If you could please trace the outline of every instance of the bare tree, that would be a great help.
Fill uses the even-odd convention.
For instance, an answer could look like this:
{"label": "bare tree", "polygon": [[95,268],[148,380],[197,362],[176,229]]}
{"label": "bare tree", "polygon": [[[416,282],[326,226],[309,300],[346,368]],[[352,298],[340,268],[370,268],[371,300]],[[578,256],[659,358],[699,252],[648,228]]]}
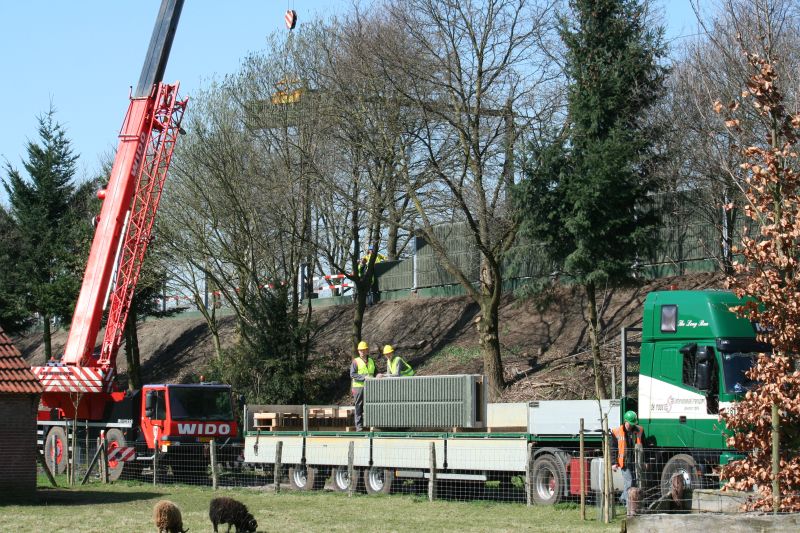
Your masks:
{"label": "bare tree", "polygon": [[742,129],[736,132],[726,131],[723,118],[714,112],[713,105],[717,99],[730,103],[740,96],[740,80],[746,77],[748,70],[747,58],[740,50],[748,49],[775,63],[781,77],[787,81],[787,103],[796,107],[800,94],[797,90],[800,65],[800,13],[796,2],[789,0],[720,0],[713,3],[692,2],[702,32],[698,37],[681,43],[669,83],[670,96],[662,110],[662,121],[672,132],[672,165],[674,180],[668,188],[680,191],[698,191],[696,195],[687,195],[690,209],[715,227],[717,234],[716,243],[709,243],[709,252],[718,257],[725,272],[732,273],[732,248],[735,227],[740,223],[744,198],[745,176],[739,165],[739,150],[741,146],[763,143],[770,125],[752,109],[742,109]]}
{"label": "bare tree", "polygon": [[[436,253],[441,263],[460,283],[482,310],[477,323],[491,399],[498,399],[504,386],[499,337],[498,312],[503,282],[502,267],[504,258],[514,241],[517,227],[506,196],[515,180],[513,149],[520,131],[534,111],[523,107],[540,105],[532,95],[556,76],[551,60],[539,46],[550,32],[551,9],[526,0],[445,1],[423,0],[396,0],[389,3],[390,18],[410,39],[414,61],[404,61],[406,56],[383,55],[382,62],[385,74],[392,80],[394,87],[420,115],[422,127],[416,134],[425,157],[427,182],[421,188],[418,180],[407,191],[420,217],[420,232]],[[478,284],[467,268],[450,253],[435,226],[445,220],[462,223],[479,251]]]}

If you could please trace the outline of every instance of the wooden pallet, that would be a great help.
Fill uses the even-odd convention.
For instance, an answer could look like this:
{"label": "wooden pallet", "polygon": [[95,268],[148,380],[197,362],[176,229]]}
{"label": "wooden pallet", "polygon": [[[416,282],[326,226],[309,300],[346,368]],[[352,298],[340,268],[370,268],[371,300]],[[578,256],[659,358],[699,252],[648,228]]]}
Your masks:
{"label": "wooden pallet", "polygon": [[[354,413],[354,406],[339,407],[310,408],[307,411],[308,429],[339,430],[353,425]],[[280,430],[297,431],[303,429],[303,414],[296,412],[296,406],[292,406],[292,412],[261,412],[253,414],[254,428],[261,430],[279,431]]]}

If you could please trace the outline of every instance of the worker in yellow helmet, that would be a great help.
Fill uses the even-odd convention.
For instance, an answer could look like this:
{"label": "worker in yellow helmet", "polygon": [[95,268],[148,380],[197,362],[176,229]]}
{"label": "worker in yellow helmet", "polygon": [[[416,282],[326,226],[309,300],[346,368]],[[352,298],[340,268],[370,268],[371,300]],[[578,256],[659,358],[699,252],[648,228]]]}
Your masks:
{"label": "worker in yellow helmet", "polygon": [[351,386],[351,390],[354,397],[356,431],[363,431],[364,383],[367,378],[375,377],[376,368],[374,360],[368,356],[369,347],[365,341],[360,341],[357,347],[358,356],[353,359],[350,370],[350,374],[352,382]]}
{"label": "worker in yellow helmet", "polygon": [[402,357],[394,355],[394,348],[390,345],[386,344],[383,349],[383,355],[386,356],[387,366],[387,372],[378,376],[379,377],[409,377],[414,376],[415,373],[413,369]]}

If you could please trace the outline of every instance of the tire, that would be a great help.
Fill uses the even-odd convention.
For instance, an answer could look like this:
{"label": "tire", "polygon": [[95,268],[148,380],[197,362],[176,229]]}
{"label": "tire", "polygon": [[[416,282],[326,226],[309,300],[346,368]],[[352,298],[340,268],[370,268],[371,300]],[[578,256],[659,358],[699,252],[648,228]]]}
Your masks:
{"label": "tire", "polygon": [[44,445],[44,455],[49,468],[52,468],[54,457],[55,459],[55,470],[54,474],[62,474],[66,471],[67,463],[67,453],[68,449],[66,432],[64,428],[57,426],[53,426],[46,434]]}
{"label": "tire", "polygon": [[537,504],[544,505],[552,505],[561,501],[565,484],[564,476],[559,461],[551,455],[547,454],[538,457],[534,462],[532,467],[533,499]]}
{"label": "tire", "polygon": [[382,494],[391,494],[394,477],[394,471],[390,469],[378,468],[373,467],[365,469],[363,475],[363,480],[366,491],[369,495]]}
{"label": "tire", "polygon": [[290,486],[296,490],[318,490],[323,487],[325,480],[321,470],[317,467],[302,465],[294,465],[288,469],[288,477]]}
{"label": "tire", "polygon": [[[111,428],[106,432],[107,452],[110,454],[113,449],[126,447],[126,441],[124,436],[119,428]],[[108,462],[108,475],[109,481],[115,481],[119,479],[126,466],[126,462],[119,461],[113,459]]]}
{"label": "tire", "polygon": [[356,492],[358,490],[359,486],[360,469],[355,469],[355,475],[353,480],[351,480],[349,474],[347,466],[339,466],[333,467],[332,478],[333,490],[340,492],[345,492],[349,491],[351,482],[352,481],[357,484],[355,488]]}

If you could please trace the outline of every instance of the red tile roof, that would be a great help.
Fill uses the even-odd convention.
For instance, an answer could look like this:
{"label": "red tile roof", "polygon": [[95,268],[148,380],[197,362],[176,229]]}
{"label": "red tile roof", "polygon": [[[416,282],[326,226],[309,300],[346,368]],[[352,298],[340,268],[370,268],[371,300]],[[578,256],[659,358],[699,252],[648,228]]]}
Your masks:
{"label": "red tile roof", "polygon": [[17,349],[0,327],[0,393],[42,394],[43,388],[41,384],[31,371],[29,366]]}

